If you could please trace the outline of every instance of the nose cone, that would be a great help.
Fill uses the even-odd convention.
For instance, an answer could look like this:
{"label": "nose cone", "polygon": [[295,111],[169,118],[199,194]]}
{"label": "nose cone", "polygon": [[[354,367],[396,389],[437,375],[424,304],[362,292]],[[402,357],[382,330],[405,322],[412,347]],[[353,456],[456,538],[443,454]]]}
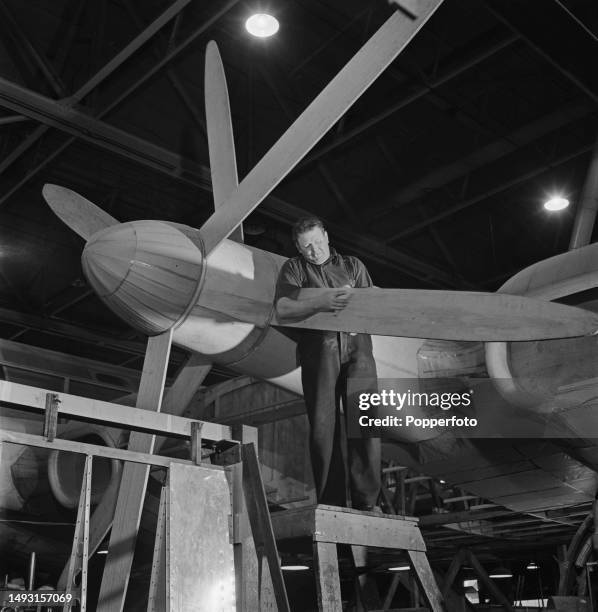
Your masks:
{"label": "nose cone", "polygon": [[98,232],[91,237],[83,252],[82,263],[84,274],[101,299],[119,316],[135,328],[149,335],[159,334],[169,329],[182,319],[192,305],[201,280],[203,263],[201,241],[197,230],[165,222],[147,221],[136,221],[107,228]]}
{"label": "nose cone", "polygon": [[137,232],[132,223],[126,223],[102,230],[94,234],[86,245],[82,255],[83,268],[86,276],[97,294],[102,298],[108,298],[114,294],[127,277],[132,264],[136,260],[137,244]]}

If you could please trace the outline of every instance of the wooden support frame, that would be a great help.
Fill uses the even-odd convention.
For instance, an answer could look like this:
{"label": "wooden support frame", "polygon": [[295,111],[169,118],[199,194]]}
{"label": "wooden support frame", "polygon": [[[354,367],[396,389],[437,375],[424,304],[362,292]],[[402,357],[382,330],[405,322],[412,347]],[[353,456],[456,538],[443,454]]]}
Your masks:
{"label": "wooden support frame", "polygon": [[[66,579],[65,592],[75,597],[77,591],[80,591],[79,599],[80,603],[80,612],[86,612],[87,592],[87,575],[89,552],[89,527],[91,496],[92,455],[87,455],[85,463],[73,542]],[[80,588],[76,588],[75,579],[79,571],[81,575]],[[73,604],[73,599],[63,607],[66,612],[70,612]]]}
{"label": "wooden support frame", "polygon": [[514,612],[513,606],[507,598],[497,586],[493,580],[489,576],[475,555],[468,549],[465,553],[468,561],[486,588],[490,593],[504,608],[508,612]]}
{"label": "wooden support frame", "polygon": [[[262,562],[258,559],[249,519],[243,486],[244,467],[241,458],[241,445],[235,445],[220,455],[221,464],[230,465],[230,475],[233,511],[233,548],[235,568],[236,592],[236,612],[244,612],[248,610],[257,610],[262,605],[265,609],[274,608],[276,603],[273,594],[268,590],[260,589],[258,563]],[[235,425],[233,429],[233,436],[243,444],[253,443],[257,449],[258,441],[257,429],[246,425]]]}
{"label": "wooden support frame", "polygon": [[382,601],[376,584],[372,577],[364,570],[367,566],[368,556],[368,551],[366,546],[351,546],[351,555],[356,578],[355,583],[355,593],[358,609],[369,610],[374,610],[381,609]]}
{"label": "wooden support frame", "polygon": [[254,443],[242,445],[241,451],[243,466],[243,485],[248,515],[258,560],[258,588],[260,588],[263,576],[263,558],[266,558],[275,598],[277,610],[281,612],[290,612],[290,607],[283,578],[270,515],[268,508],[266,496],[261,477],[257,454]]}
{"label": "wooden support frame", "polygon": [[[54,393],[50,391],[16,383],[0,380],[0,404],[13,408],[45,412],[47,394],[56,395],[58,404],[57,409],[59,416],[65,416],[77,419],[84,419],[113,426],[117,425],[128,429],[148,431],[157,434],[166,434],[183,438],[189,438],[191,434],[191,424],[193,420],[184,417],[145,410],[139,407],[124,407],[120,404],[85,398],[65,393]],[[208,422],[204,422],[202,432],[203,439],[212,441],[231,440],[232,435],[230,426]]]}
{"label": "wooden support frame", "polygon": [[459,549],[457,553],[453,558],[445,576],[442,588],[443,597],[447,597],[457,575],[466,558],[466,554],[463,549]]}
{"label": "wooden support frame", "polygon": [[[114,516],[106,562],[101,584],[97,612],[108,612],[123,611],[135,545],[149,473],[149,466],[127,463],[123,471]],[[172,329],[165,333],[148,339],[148,346],[137,401],[137,408],[159,413],[161,405],[172,340]],[[156,436],[133,432],[130,436],[128,450],[139,452],[152,453]]]}
{"label": "wooden support frame", "polygon": [[444,602],[435,580],[433,573],[425,553],[421,551],[408,550],[407,553],[412,567],[414,571],[414,576],[428,606],[432,612],[444,612],[445,608]]}
{"label": "wooden support frame", "polygon": [[166,608],[166,578],[168,571],[166,566],[167,560],[166,550],[167,546],[167,531],[166,527],[167,499],[167,487],[162,487],[160,498],[159,508],[154,547],[147,612],[163,612]]}
{"label": "wooden support frame", "polygon": [[57,394],[53,393],[47,393],[45,401],[45,415],[43,433],[44,437],[50,442],[52,442],[56,436],[58,419],[58,406],[60,402]]}
{"label": "wooden support frame", "polygon": [[[426,548],[416,518],[393,515],[385,515],[323,505],[316,505],[274,513],[271,517],[277,539],[282,540],[308,536],[313,542],[319,609],[326,612],[340,609],[340,586],[336,544],[351,544],[353,552],[363,559],[364,547],[389,548],[406,551],[417,584],[427,603],[431,612],[444,612],[445,606],[426,556]],[[388,606],[394,595],[394,590],[384,599]],[[373,603],[377,600],[374,593]]]}
{"label": "wooden support frame", "polygon": [[190,446],[191,461],[197,465],[201,464],[202,460],[201,447],[202,449],[202,430],[203,422],[192,422],[191,425],[191,448]]}
{"label": "wooden support frame", "polygon": [[[193,461],[116,448],[101,446],[57,438],[50,441],[43,436],[3,430],[0,433],[0,441],[27,445],[64,452],[82,453],[87,455],[84,483],[79,507],[78,524],[73,547],[72,559],[65,569],[58,584],[71,585],[69,591],[77,598],[86,596],[86,582],[87,560],[94,550],[91,546],[93,529],[90,530],[91,470],[92,455],[118,459],[147,468],[151,465],[157,465],[169,468],[169,479],[173,470],[178,473],[183,469],[196,467]],[[203,471],[208,483],[220,482],[220,490],[216,513],[226,508],[226,504],[235,502],[238,513],[243,511],[247,522],[247,513],[239,502],[243,501],[243,486],[242,479],[237,479],[237,486],[235,495],[235,479],[228,478],[240,464],[226,468],[218,465],[196,466]],[[154,564],[150,597],[155,612],[164,610],[164,598],[161,590],[155,585],[162,584],[168,565],[168,558],[165,565],[161,562]],[[230,568],[232,581],[233,553],[234,547],[239,535],[234,526],[243,523],[242,517],[238,516],[230,524],[225,520],[225,532],[220,528],[220,542],[230,545]],[[161,502],[161,524],[158,529],[158,540],[156,547],[159,559],[163,558],[167,536],[164,530],[164,522],[168,517],[164,510],[169,498],[164,493]],[[181,427],[177,430],[193,432],[196,446],[196,457],[200,455],[202,423],[179,417]],[[179,517],[186,517],[185,500],[188,478],[179,476],[177,480],[178,501],[177,511]],[[239,426],[235,428],[234,435],[242,440],[257,442],[257,431],[253,427]],[[54,394],[41,395],[43,391],[24,387],[20,390],[27,389],[29,393],[42,397],[49,407],[53,402],[57,407]],[[232,460],[238,462],[241,458],[240,445],[229,439]],[[260,486],[263,497],[263,503],[267,513],[267,507],[259,470],[249,468],[246,473],[256,475],[259,482],[253,486]],[[246,569],[250,571],[256,567],[254,547],[242,546],[243,556],[247,557],[253,552],[253,565],[247,565]],[[81,572],[83,576],[82,588],[75,588],[73,580]],[[100,542],[105,534],[99,528],[95,532],[95,536]],[[106,499],[103,499],[97,509],[113,510],[105,505]],[[263,533],[268,530],[261,527],[255,527],[255,532]],[[109,529],[111,519],[102,524],[104,529]],[[248,526],[244,532],[251,540],[251,531]],[[19,407],[13,400],[9,405]],[[237,474],[242,476],[242,472],[237,470]],[[174,610],[179,605],[175,601]],[[52,415],[57,416],[57,412],[53,411]],[[254,609],[249,607],[237,609]],[[250,576],[246,582],[252,581]],[[9,393],[14,390],[9,387]]]}
{"label": "wooden support frame", "polygon": [[318,609],[322,612],[337,612],[341,597],[340,582],[338,568],[338,559],[336,545],[335,543],[328,542],[314,541],[314,559],[316,567],[316,577],[318,604]]}

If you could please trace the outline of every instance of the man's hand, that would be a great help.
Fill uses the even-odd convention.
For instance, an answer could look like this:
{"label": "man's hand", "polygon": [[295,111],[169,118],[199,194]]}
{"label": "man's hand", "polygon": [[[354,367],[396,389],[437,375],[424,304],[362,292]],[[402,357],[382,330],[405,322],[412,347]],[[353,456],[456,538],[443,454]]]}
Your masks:
{"label": "man's hand", "polygon": [[349,302],[351,295],[351,290],[347,288],[343,288],[335,291],[327,293],[321,296],[319,311],[323,312],[338,312],[344,309]]}
{"label": "man's hand", "polygon": [[285,297],[280,298],[276,305],[277,314],[280,319],[299,319],[311,316],[319,312],[331,312],[338,313],[346,307],[351,297],[351,287],[344,287],[338,289],[323,291],[322,294],[312,298],[295,300]]}

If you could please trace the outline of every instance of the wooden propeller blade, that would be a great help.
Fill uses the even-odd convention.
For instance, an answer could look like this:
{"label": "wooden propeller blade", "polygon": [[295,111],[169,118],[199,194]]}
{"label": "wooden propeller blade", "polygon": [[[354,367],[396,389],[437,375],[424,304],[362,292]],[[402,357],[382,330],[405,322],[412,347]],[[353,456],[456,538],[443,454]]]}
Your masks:
{"label": "wooden propeller blade", "polygon": [[[206,53],[204,81],[206,119],[212,187],[215,209],[221,206],[238,186],[238,179],[231,113],[225,73],[218,47],[214,41],[210,41],[207,46]],[[231,234],[230,238],[239,242],[243,242],[243,233],[242,226],[238,225]]]}
{"label": "wooden propeller blade", "polygon": [[[278,320],[275,316],[270,324],[297,328],[370,333],[376,335],[382,335],[468,341],[524,341],[573,337],[594,334],[598,329],[598,314],[578,308],[557,303],[504,294],[473,292],[366,288],[353,290],[349,303],[345,309],[337,313],[319,313],[301,321]],[[313,298],[332,289],[302,289],[299,293],[299,299]]]}
{"label": "wooden propeller blade", "polygon": [[408,43],[442,2],[442,0],[419,0],[420,14],[414,19],[407,18],[401,11],[396,11],[312,102],[248,174],[227,201],[214,212],[201,229],[207,255],[244,220],[334,124],[393,60]]}
{"label": "wooden propeller blade", "polygon": [[62,221],[83,238],[87,240],[95,233],[110,226],[119,225],[119,222],[94,204],[72,190],[53,184],[45,184],[42,191],[44,198],[53,211]]}

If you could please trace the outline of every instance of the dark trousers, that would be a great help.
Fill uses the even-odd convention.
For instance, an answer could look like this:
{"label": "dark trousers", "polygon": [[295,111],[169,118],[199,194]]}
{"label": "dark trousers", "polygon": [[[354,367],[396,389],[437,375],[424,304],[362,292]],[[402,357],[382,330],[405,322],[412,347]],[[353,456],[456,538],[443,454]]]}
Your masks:
{"label": "dark trousers", "polygon": [[346,423],[341,420],[340,403],[343,398],[346,416],[347,408],[346,395],[347,381],[349,377],[368,379],[372,381],[376,379],[376,367],[371,351],[371,339],[367,336],[344,336],[342,346],[339,346],[340,335],[331,333],[318,343],[300,347],[300,355],[304,396],[310,427],[310,444],[311,458],[318,502],[331,505],[347,506],[347,483],[349,487],[353,508],[362,508],[375,506],[380,489],[380,439],[369,437],[347,439],[347,460],[345,465],[343,449],[343,439]]}

